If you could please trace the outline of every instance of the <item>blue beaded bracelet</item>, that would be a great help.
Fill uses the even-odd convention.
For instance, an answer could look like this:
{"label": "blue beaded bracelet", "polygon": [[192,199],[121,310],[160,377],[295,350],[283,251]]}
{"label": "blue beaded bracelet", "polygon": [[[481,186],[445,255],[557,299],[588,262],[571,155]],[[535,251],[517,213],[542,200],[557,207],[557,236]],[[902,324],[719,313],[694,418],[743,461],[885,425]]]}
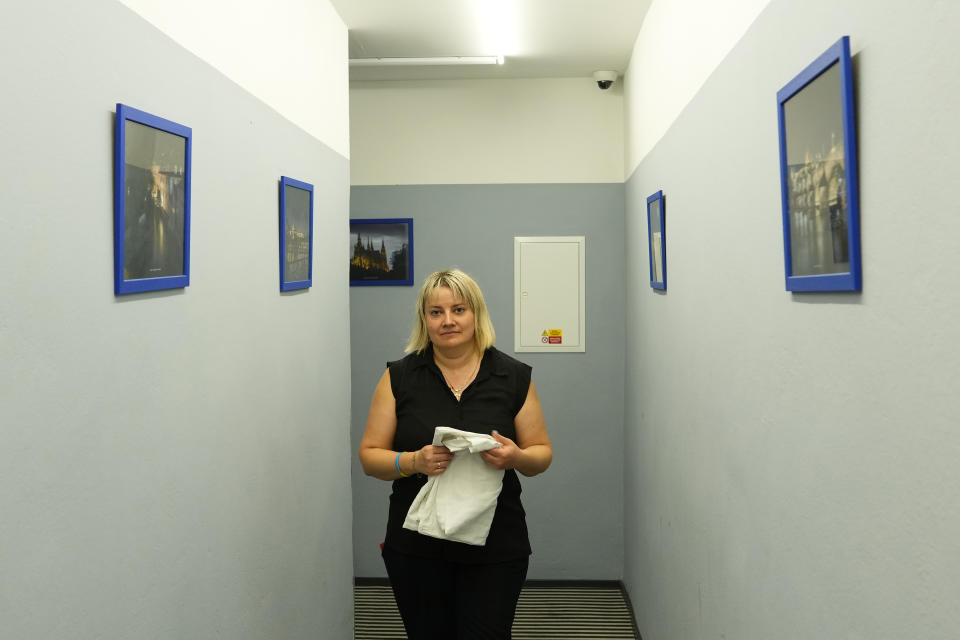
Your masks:
{"label": "blue beaded bracelet", "polygon": [[404,473],[400,466],[399,461],[401,456],[403,452],[397,454],[395,461],[395,466],[402,479],[403,478],[409,477],[409,474]]}

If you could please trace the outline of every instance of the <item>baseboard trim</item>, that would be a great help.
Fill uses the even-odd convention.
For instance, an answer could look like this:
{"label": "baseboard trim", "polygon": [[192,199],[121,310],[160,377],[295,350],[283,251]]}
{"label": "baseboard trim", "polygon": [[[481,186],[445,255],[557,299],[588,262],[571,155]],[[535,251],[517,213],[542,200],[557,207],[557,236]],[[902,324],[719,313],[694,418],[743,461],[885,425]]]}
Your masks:
{"label": "baseboard trim", "polygon": [[[589,588],[616,589],[624,590],[622,581],[616,580],[591,580],[569,579],[529,579],[525,582],[525,586],[544,588]],[[383,577],[354,577],[354,586],[390,586],[389,578]]]}

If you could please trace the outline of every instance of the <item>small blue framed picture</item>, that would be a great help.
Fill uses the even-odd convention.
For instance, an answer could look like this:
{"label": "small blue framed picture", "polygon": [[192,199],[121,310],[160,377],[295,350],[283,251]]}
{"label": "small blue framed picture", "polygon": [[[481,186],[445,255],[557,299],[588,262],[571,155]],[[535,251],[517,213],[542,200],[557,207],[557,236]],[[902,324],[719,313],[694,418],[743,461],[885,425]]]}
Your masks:
{"label": "small blue framed picture", "polygon": [[165,289],[182,288],[189,284],[191,164],[192,129],[122,104],[117,104],[115,125],[114,242],[115,291],[117,295]]}
{"label": "small blue framed picture", "polygon": [[402,285],[413,286],[413,218],[408,218],[379,219],[350,219],[350,286]]}
{"label": "small blue framed picture", "polygon": [[665,200],[661,189],[647,198],[647,211],[650,282],[651,287],[658,290],[666,290],[667,285],[666,268],[665,235]]}
{"label": "small blue framed picture", "polygon": [[859,204],[853,84],[849,38],[845,35],[777,93],[786,291],[860,291],[862,286],[859,223]]}
{"label": "small blue framed picture", "polygon": [[313,211],[314,186],[282,175],[280,182],[280,291],[287,291],[308,288],[312,285]]}

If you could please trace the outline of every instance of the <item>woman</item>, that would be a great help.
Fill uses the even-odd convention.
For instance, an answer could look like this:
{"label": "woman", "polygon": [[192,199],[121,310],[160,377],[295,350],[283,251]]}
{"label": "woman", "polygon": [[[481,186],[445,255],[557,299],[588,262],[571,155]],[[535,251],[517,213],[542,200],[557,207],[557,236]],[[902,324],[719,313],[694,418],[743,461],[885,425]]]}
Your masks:
{"label": "woman", "polygon": [[[390,363],[376,387],[359,453],[364,473],[393,483],[383,557],[409,640],[509,639],[517,600],[526,575],[530,549],[517,471],[529,477],[545,471],[552,461],[552,448],[529,367],[493,348],[495,334],[479,286],[459,269],[432,273],[423,284],[416,305],[416,321],[405,359]],[[431,445],[435,426],[446,426],[479,433],[490,433],[502,446],[481,453],[486,464],[504,472],[502,486],[486,544],[477,546],[428,537],[402,527],[409,507],[428,476],[443,475],[454,456],[446,447]]]}

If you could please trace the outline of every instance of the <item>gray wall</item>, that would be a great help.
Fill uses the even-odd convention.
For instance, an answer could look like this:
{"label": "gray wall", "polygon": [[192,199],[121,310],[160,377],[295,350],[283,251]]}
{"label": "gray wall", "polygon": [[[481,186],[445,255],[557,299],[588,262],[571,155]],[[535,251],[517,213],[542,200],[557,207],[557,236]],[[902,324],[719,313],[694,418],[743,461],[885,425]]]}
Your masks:
{"label": "gray wall", "polygon": [[[496,330],[498,348],[531,364],[555,451],[554,465],[543,475],[522,481],[533,550],[530,578],[620,579],[622,571],[622,461],[624,308],[622,283],[624,188],[622,184],[572,184],[564,185],[484,185],[352,187],[351,217],[413,217],[416,287],[355,287],[351,289],[352,437],[354,448],[362,435],[372,391],[387,361],[401,357],[412,326],[415,297],[425,276],[438,269],[458,266],[474,276],[484,291]],[[513,236],[586,235],[587,352],[582,354],[513,354]],[[390,484],[363,475],[357,460],[353,461],[355,570],[358,576],[385,576],[377,545],[383,538]]]}
{"label": "gray wall", "polygon": [[[7,3],[0,27],[0,68],[3,81],[0,132],[5,151],[0,158],[0,488],[0,637],[15,639],[171,638],[293,639],[350,637],[352,627],[350,486],[347,279],[348,162],[246,93],[113,0],[72,3],[40,1]],[[190,125],[195,133],[191,284],[186,290],[113,297],[113,113],[117,101]],[[282,173],[316,184],[316,248],[313,289],[287,296],[278,293],[278,180]]]}
{"label": "gray wall", "polygon": [[[627,334],[625,575],[644,640],[841,638],[845,639],[956,638],[960,618],[955,602],[960,591],[960,431],[957,427],[960,354],[957,314],[960,310],[956,168],[960,163],[960,132],[955,115],[960,93],[960,61],[955,33],[960,7],[954,2],[879,3],[867,0],[774,0],[627,183]],[[844,33],[851,35],[857,89],[864,287],[862,294],[791,294],[784,291],[775,92]],[[644,198],[661,187],[667,199],[668,292],[662,296],[648,289]]]}

